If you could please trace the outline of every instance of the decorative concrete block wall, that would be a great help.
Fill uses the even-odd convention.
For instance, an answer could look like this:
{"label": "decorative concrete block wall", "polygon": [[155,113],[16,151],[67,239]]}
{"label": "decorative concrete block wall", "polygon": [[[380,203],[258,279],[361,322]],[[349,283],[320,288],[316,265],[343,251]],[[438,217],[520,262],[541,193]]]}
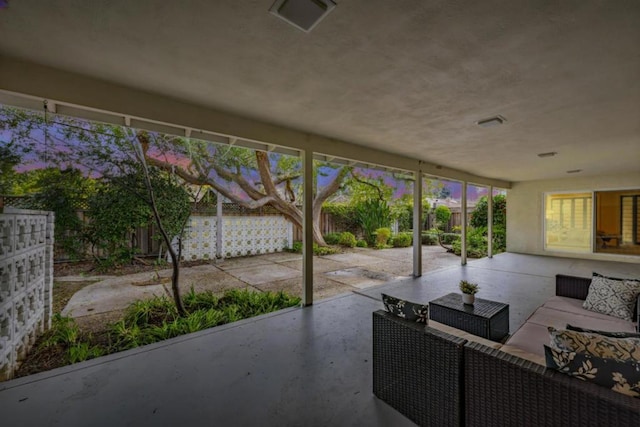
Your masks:
{"label": "decorative concrete block wall", "polygon": [[0,379],[7,379],[11,377],[18,363],[34,343],[38,333],[51,326],[53,273],[53,236],[54,214],[50,212],[5,208],[0,215]]}
{"label": "decorative concrete block wall", "polygon": [[[222,218],[222,245],[220,253],[223,258],[251,255],[255,255],[281,251],[292,244],[293,236],[293,224],[282,216],[267,215],[265,216],[228,216]],[[213,216],[192,216],[189,221],[186,236],[183,241],[182,259],[188,260],[216,259],[217,247],[217,218]]]}

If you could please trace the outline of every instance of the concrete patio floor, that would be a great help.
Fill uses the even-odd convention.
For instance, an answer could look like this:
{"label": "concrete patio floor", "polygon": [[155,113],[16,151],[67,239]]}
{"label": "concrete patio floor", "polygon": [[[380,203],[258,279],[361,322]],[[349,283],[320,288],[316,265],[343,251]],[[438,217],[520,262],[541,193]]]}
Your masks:
{"label": "concrete patio floor", "polygon": [[490,259],[473,260],[466,266],[453,266],[428,273],[420,278],[410,278],[321,301],[309,307],[290,309],[185,336],[148,346],[0,384],[0,417],[3,425],[125,426],[224,425],[241,426],[410,426],[411,422],[372,395],[371,312],[383,308],[378,296],[383,292],[424,302],[456,289],[458,281],[463,278],[479,282],[481,289],[479,297],[499,300],[510,304],[511,330],[515,330],[540,303],[554,293],[554,275],[560,273],[587,277],[594,271],[617,276],[640,277],[640,265],[636,264],[531,256],[505,253]]}
{"label": "concrete patio floor", "polygon": [[[302,255],[293,253],[281,252],[270,254],[237,258],[230,258],[193,267],[181,268],[180,290],[185,294],[192,286],[197,292],[208,291],[219,293],[231,288],[242,289],[246,288],[262,291],[283,291],[300,296],[302,291]],[[314,257],[314,301],[410,277],[412,273],[412,248],[396,248],[381,250],[354,248],[345,253]],[[122,276],[105,277],[75,293],[61,313],[66,316],[79,317],[93,316],[104,313],[123,310],[133,301],[163,295],[171,297],[170,283],[171,269],[165,269],[157,272],[145,272]],[[460,259],[439,246],[423,246],[424,272],[459,264]],[[55,278],[60,282],[77,280],[75,276]],[[150,284],[157,275],[161,277],[162,284]]]}

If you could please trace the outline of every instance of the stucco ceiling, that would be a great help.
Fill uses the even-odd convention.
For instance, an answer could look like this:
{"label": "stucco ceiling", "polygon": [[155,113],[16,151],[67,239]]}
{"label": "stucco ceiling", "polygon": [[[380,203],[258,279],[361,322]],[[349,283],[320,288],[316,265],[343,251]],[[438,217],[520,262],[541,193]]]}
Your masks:
{"label": "stucco ceiling", "polygon": [[[11,0],[8,8],[0,11],[0,53],[288,127],[409,156],[487,177],[512,181],[565,177],[568,170],[582,169],[581,176],[637,172],[640,167],[640,4],[639,0],[517,1],[336,0],[337,8],[310,33],[300,32],[267,12],[273,0],[205,0],[177,1],[149,0],[73,1]],[[480,128],[474,122],[498,114],[508,119],[503,126]],[[540,159],[537,153],[556,151],[556,157]]]}

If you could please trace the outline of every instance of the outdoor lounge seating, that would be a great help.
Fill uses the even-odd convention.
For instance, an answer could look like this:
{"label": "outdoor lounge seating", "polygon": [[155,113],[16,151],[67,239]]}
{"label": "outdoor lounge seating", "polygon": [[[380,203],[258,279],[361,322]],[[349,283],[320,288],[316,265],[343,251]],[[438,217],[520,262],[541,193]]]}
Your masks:
{"label": "outdoor lounge seating", "polygon": [[[438,323],[425,326],[405,321],[382,310],[373,313],[373,389],[375,395],[420,425],[463,425],[498,426],[529,425],[544,426],[567,425],[594,426],[640,426],[640,399],[618,393],[604,387],[580,380],[545,367],[539,355],[531,355],[508,342],[502,350],[501,345],[448,328],[446,333]],[[556,279],[556,297],[582,299],[586,297],[592,279],[558,275]],[[548,334],[545,342],[538,342],[540,348],[549,341]],[[635,319],[639,316],[636,308]]]}

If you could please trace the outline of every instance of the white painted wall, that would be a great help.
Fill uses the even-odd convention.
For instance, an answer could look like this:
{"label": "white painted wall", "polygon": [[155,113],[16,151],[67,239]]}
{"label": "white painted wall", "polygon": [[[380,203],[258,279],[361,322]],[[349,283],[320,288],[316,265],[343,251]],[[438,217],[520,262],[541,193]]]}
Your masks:
{"label": "white painted wall", "polygon": [[544,193],[548,192],[610,190],[640,188],[640,171],[632,174],[568,178],[560,180],[546,180],[521,182],[513,183],[512,188],[508,191],[507,202],[507,252],[579,258],[586,259],[611,260],[638,263],[640,259],[636,256],[631,256],[595,253],[588,254],[582,253],[544,251],[543,226]]}

